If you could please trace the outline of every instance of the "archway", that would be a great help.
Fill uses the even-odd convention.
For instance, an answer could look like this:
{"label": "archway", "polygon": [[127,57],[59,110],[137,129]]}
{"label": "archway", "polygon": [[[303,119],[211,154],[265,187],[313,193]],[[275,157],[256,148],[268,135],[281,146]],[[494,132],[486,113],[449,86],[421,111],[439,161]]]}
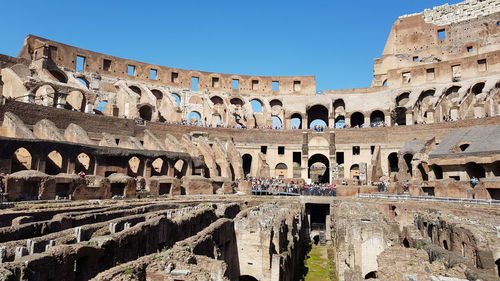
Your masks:
{"label": "archway", "polygon": [[469,178],[474,178],[472,177],[480,178],[484,178],[485,176],[485,169],[480,165],[474,162],[470,162],[465,165],[466,172]]}
{"label": "archway", "polygon": [[62,155],[58,152],[54,150],[47,155],[45,166],[45,173],[51,175],[56,175],[63,172],[63,159]]}
{"label": "archway", "polygon": [[350,178],[359,179],[360,177],[360,171],[359,164],[353,164],[352,166],[351,164],[350,171]]}
{"label": "archway", "polygon": [[193,111],[189,113],[187,117],[188,118],[188,122],[195,125],[199,125],[201,121],[201,114],[195,111]]}
{"label": "archway", "polygon": [[178,159],[174,165],[174,177],[178,178],[182,178],[184,176],[186,169],[185,165],[186,165],[185,161],[181,159]]}
{"label": "archway", "polygon": [[364,125],[364,116],[363,114],[359,112],[356,112],[352,114],[350,118],[351,126],[352,127],[363,127]]}
{"label": "archway", "polygon": [[181,99],[179,95],[175,93],[173,93],[172,92],[171,97],[174,99],[175,103],[176,106],[180,106],[181,102]]}
{"label": "archway", "polygon": [[411,174],[409,175],[412,176],[413,174],[412,168],[412,164],[411,162],[413,158],[413,155],[411,154],[406,154],[403,156],[403,160],[404,159],[407,166],[407,173]]}
{"label": "archway", "polygon": [[139,110],[139,114],[140,118],[147,121],[151,121],[152,117],[152,112],[153,110],[151,106],[147,105],[143,105]]}
{"label": "archway", "polygon": [[68,79],[65,73],[59,70],[55,69],[51,69],[50,71],[49,69],[50,74],[58,81],[62,83],[67,83],[68,81]]}
{"label": "archway", "polygon": [[76,159],[75,168],[76,173],[83,172],[87,175],[91,175],[94,174],[95,160],[87,154],[85,153],[82,153],[78,154]]}
{"label": "archway", "polygon": [[262,102],[256,99],[254,99],[250,101],[251,106],[254,113],[257,113],[262,112],[262,106],[263,106]]}
{"label": "archway", "polygon": [[163,94],[160,90],[154,89],[152,90],[151,91],[153,95],[154,95],[157,100],[161,100],[163,98]]}
{"label": "archway", "polygon": [[23,147],[19,147],[14,153],[11,158],[11,169],[10,173],[13,173],[24,170],[28,170],[32,169],[32,158],[31,153],[25,148]]}
{"label": "archway", "polygon": [[475,94],[473,95],[477,95],[481,93],[482,93],[483,90],[485,86],[485,83],[483,82],[482,82],[475,84],[471,89],[471,93]]}
{"label": "archway", "polygon": [[345,128],[345,116],[341,115],[335,118],[335,128]]}
{"label": "archway", "polygon": [[89,88],[90,83],[83,77],[77,77],[76,80],[78,80],[81,84],[87,88]]}
{"label": "archway", "polygon": [[129,159],[128,164],[127,175],[134,177],[141,176],[143,175],[144,163],[138,157],[134,156]]}
{"label": "archway", "polygon": [[291,115],[291,128],[294,129],[302,129],[302,118],[301,114],[297,113],[295,113]]}
{"label": "archway", "polygon": [[364,279],[377,279],[377,273],[376,271],[372,271],[366,274]]}
{"label": "archway", "polygon": [[244,154],[242,157],[242,162],[244,175],[245,177],[249,174],[251,173],[252,161],[252,156],[249,154]]}
{"label": "archway", "polygon": [[217,96],[214,96],[210,98],[210,101],[215,105],[223,105],[224,103],[223,99],[221,97]]}
{"label": "archway", "polygon": [[406,125],[406,115],[407,109],[404,107],[396,107],[391,113],[391,115],[392,123],[396,125]]}
{"label": "archway", "polygon": [[287,165],[283,163],[280,163],[275,166],[275,178],[284,179],[284,178],[288,178],[288,169]]}
{"label": "archway", "polygon": [[276,116],[272,116],[272,124],[274,125],[272,125],[274,129],[281,129],[282,127],[282,122],[280,118]]}
{"label": "archway", "polygon": [[307,112],[308,124],[308,128],[311,129],[316,125],[327,127],[328,127],[328,110],[325,106],[321,105],[313,105]]}
{"label": "archway", "polygon": [[[314,154],[309,158],[308,163],[308,178],[312,179],[312,175],[316,174],[317,176],[317,182],[322,183],[329,183],[330,181],[330,164],[329,160],[325,155],[321,154]],[[317,163],[321,163],[324,167],[324,171],[319,169],[319,165],[313,166]]]}
{"label": "archway", "polygon": [[231,104],[236,106],[237,107],[242,107],[244,103],[240,98],[232,98],[230,101]]}
{"label": "archway", "polygon": [[377,111],[373,111],[370,116],[370,125],[373,126],[380,126],[384,124],[385,116],[383,112],[379,110],[375,110]]}
{"label": "archway", "polygon": [[140,96],[142,92],[139,87],[135,86],[131,86],[128,88]]}
{"label": "archway", "polygon": [[388,157],[389,169],[389,173],[398,172],[399,172],[398,161],[399,161],[398,157],[397,152],[392,152],[394,153],[390,153]]}
{"label": "archway", "polygon": [[158,176],[165,175],[166,173],[167,168],[168,168],[165,161],[161,158],[156,158],[155,160],[151,162],[151,175],[154,176]]}
{"label": "archway", "polygon": [[344,103],[343,99],[338,99],[334,101],[333,106],[334,113],[335,117],[339,116],[340,115],[344,115],[345,113],[345,101]]}
{"label": "archway", "polygon": [[409,100],[410,93],[406,92],[401,94],[397,97],[396,98],[396,105],[397,107],[401,107],[407,104]]}

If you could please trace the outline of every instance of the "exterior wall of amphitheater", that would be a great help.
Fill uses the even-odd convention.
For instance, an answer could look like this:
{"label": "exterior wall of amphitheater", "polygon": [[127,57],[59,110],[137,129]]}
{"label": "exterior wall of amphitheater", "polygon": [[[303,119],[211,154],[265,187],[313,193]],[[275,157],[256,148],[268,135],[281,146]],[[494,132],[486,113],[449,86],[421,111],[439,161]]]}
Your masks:
{"label": "exterior wall of amphitheater", "polygon": [[[330,178],[349,178],[353,176],[351,168],[357,165],[364,176],[374,180],[374,174],[390,176],[388,155],[399,152],[410,139],[435,138],[436,144],[455,128],[488,124],[497,126],[500,112],[500,7],[496,1],[466,1],[457,5],[437,7],[417,14],[400,17],[394,24],[382,56],[374,61],[374,79],[370,88],[339,90],[327,90],[317,94],[314,76],[254,76],[216,73],[167,67],[119,58],[86,50],[30,35],[26,39],[18,58],[2,57],[2,93],[5,98],[88,113],[97,113],[112,117],[145,120],[153,132],[170,132],[181,141],[183,133],[194,135],[203,131],[211,143],[215,138],[232,139],[240,156],[250,155],[252,160],[249,174],[255,176],[283,176],[287,178],[307,178],[311,158],[326,162],[330,168]],[[180,126],[184,133],[176,132],[176,124],[189,122],[191,112],[199,113],[203,126]],[[317,119],[323,120],[328,126],[322,133],[309,130],[310,122]],[[368,127],[376,121],[385,123],[385,128],[348,129],[350,127]],[[281,120],[284,130],[268,130],[273,124],[273,117]],[[254,112],[251,103],[255,99],[262,105],[262,112]],[[336,164],[342,154],[344,170],[339,172]],[[301,122],[300,128],[293,128],[292,119],[299,117]],[[347,128],[335,128],[343,119]],[[462,170],[460,179],[467,178]],[[242,127],[247,129],[224,129]],[[145,137],[140,133],[136,137]]]}

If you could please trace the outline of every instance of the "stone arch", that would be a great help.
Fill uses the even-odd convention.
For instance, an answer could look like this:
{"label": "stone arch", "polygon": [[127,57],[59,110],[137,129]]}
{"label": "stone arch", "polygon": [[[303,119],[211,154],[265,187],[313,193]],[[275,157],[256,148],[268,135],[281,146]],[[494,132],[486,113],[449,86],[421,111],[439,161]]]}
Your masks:
{"label": "stone arch", "polygon": [[10,173],[13,173],[24,170],[32,170],[33,160],[31,153],[26,149],[27,148],[21,147],[14,151],[14,152],[11,158],[11,166]]}
{"label": "stone arch", "polygon": [[419,97],[418,100],[419,102],[423,104],[423,103],[427,103],[430,99],[431,98],[433,97],[435,93],[435,89],[433,88],[431,89],[430,89],[423,91],[422,92]]}
{"label": "stone arch", "polygon": [[335,128],[344,128],[345,126],[345,117],[344,115],[340,115],[335,118]]}
{"label": "stone arch", "polygon": [[485,82],[481,82],[474,84],[471,88],[471,93],[475,95],[481,94],[485,86]]}
{"label": "stone arch", "polygon": [[283,104],[281,100],[277,99],[272,99],[274,100],[271,100],[269,104],[270,104],[271,109],[274,111],[276,109],[272,109],[275,108],[279,107],[280,110],[283,106]]}
{"label": "stone arch", "polygon": [[202,115],[197,111],[192,111],[187,115],[188,122],[195,123],[200,123],[202,119]]}
{"label": "stone arch", "polygon": [[334,101],[333,104],[334,117],[338,117],[340,115],[345,115],[345,103],[343,99],[338,99]]}
{"label": "stone arch", "polygon": [[360,171],[359,164],[353,164],[352,166],[351,164],[350,171],[350,178],[359,179],[360,175]]}
{"label": "stone arch", "polygon": [[374,110],[370,115],[370,125],[373,126],[377,126],[378,124],[382,124],[385,120],[385,115],[382,111],[378,110]]}
{"label": "stone arch", "polygon": [[162,99],[164,94],[163,93],[163,92],[157,89],[153,89],[152,91],[151,89],[151,92],[155,97],[157,100],[161,100]]}
{"label": "stone arch", "polygon": [[465,164],[465,169],[468,176],[470,178],[474,177],[479,178],[484,178],[485,176],[485,170],[481,165],[474,162],[469,162]]}
{"label": "stone arch", "polygon": [[308,178],[311,178],[311,169],[314,163],[319,163],[323,164],[326,168],[323,174],[322,175],[318,175],[318,182],[323,183],[329,183],[330,181],[330,163],[328,157],[322,154],[318,153],[311,156],[308,160]]}
{"label": "stone arch", "polygon": [[174,99],[175,102],[174,102],[176,106],[180,106],[181,102],[181,97],[176,93],[171,93],[170,97],[171,95],[172,99],[173,97]]}
{"label": "stone arch", "polygon": [[185,174],[187,169],[187,164],[185,160],[181,159],[180,159],[176,161],[173,166],[174,173],[174,177],[178,178],[182,178]]}
{"label": "stone arch", "polygon": [[89,88],[90,84],[88,80],[83,76],[79,77],[74,78],[79,81],[81,84],[87,88]]}
{"label": "stone arch", "polygon": [[192,104],[203,104],[203,100],[202,97],[195,95],[194,95],[189,98],[189,103]]}
{"label": "stone arch", "polygon": [[153,107],[149,105],[142,105],[139,109],[139,117],[144,120],[149,121],[153,120],[152,119],[153,111]]}
{"label": "stone arch", "polygon": [[290,119],[291,127],[294,128],[299,129],[303,129],[302,120],[302,115],[299,113],[295,113],[291,115]]}
{"label": "stone arch", "polygon": [[245,154],[242,156],[242,160],[243,172],[245,177],[249,174],[251,173],[252,163],[252,159],[253,159],[251,155],[249,154]]}
{"label": "stone arch", "polygon": [[351,127],[357,127],[355,126],[363,127],[364,125],[364,115],[360,112],[354,112],[350,117]]}
{"label": "stone arch", "polygon": [[138,87],[133,85],[128,87],[130,88],[128,89],[132,90],[132,91],[140,96],[142,93],[141,89]]}
{"label": "stone arch", "polygon": [[393,124],[402,125],[406,125],[406,118],[407,108],[403,107],[397,107],[393,109],[391,113],[391,119]]}
{"label": "stone arch", "polygon": [[132,177],[143,176],[144,168],[144,161],[140,159],[140,158],[136,156],[132,156],[128,161],[127,171],[127,175]]}
{"label": "stone arch", "polygon": [[50,69],[49,72],[54,79],[62,83],[66,83],[68,82],[68,78],[66,74],[62,71],[58,69]]}
{"label": "stone arch", "polygon": [[210,100],[215,106],[220,105],[224,105],[224,100],[219,96],[215,95],[211,97]]}
{"label": "stone arch", "polygon": [[276,116],[272,116],[272,120],[273,128],[277,129],[281,129],[283,127],[283,123],[280,117]]}
{"label": "stone arch", "polygon": [[76,158],[75,165],[75,171],[76,173],[83,172],[87,175],[93,175],[95,171],[95,159],[91,156],[86,153],[82,152],[82,153],[78,154]]}
{"label": "stone arch", "polygon": [[283,179],[284,178],[288,178],[288,168],[286,164],[284,163],[278,163],[275,167],[275,178],[279,178]]}
{"label": "stone arch", "polygon": [[47,155],[45,165],[45,173],[49,175],[57,175],[57,174],[65,172],[64,169],[64,158],[61,153],[55,150],[53,150]]}
{"label": "stone arch", "polygon": [[405,106],[408,102],[410,97],[410,93],[408,92],[404,92],[397,96],[395,100],[396,106],[400,107],[401,106]]}
{"label": "stone arch", "polygon": [[237,97],[233,98],[230,101],[231,104],[236,106],[238,107],[242,107],[244,104],[243,100],[239,98],[235,98]]}
{"label": "stone arch", "polygon": [[217,127],[221,126],[223,122],[222,123],[222,118],[220,114],[217,113],[212,115],[212,126]]}
{"label": "stone arch", "polygon": [[263,102],[258,99],[252,99],[250,102],[252,109],[254,113],[258,113],[263,111]]}
{"label": "stone arch", "polygon": [[308,128],[311,128],[311,124],[314,122],[316,123],[317,119],[323,121],[318,123],[324,123],[323,125],[328,128],[329,122],[329,113],[327,108],[323,105],[318,104],[311,107],[307,110],[308,126]]}
{"label": "stone arch", "polygon": [[167,172],[168,166],[167,161],[166,161],[160,157],[158,157],[152,161],[151,164],[151,176],[159,176],[166,175],[166,170]]}
{"label": "stone arch", "polygon": [[399,168],[398,166],[399,160],[397,152],[393,152],[388,155],[388,168],[389,174],[395,172],[399,172]]}
{"label": "stone arch", "polygon": [[377,271],[370,271],[372,272],[367,273],[364,278],[365,280],[368,279],[377,279]]}

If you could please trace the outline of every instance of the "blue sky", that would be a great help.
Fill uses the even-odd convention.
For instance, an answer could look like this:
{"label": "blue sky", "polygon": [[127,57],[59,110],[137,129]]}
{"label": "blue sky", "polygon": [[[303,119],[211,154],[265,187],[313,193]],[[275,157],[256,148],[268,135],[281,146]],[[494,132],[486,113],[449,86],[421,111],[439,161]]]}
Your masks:
{"label": "blue sky", "polygon": [[168,0],[158,1],[117,1],[113,0],[59,1],[3,1],[2,6],[2,21],[5,25],[0,31],[0,53],[13,56],[17,55],[27,34],[32,34],[95,51],[126,58],[168,66],[217,72],[257,75],[316,75],[318,90],[369,87],[373,69],[373,59],[380,56],[393,23],[400,15],[417,12],[448,2],[452,4],[460,1],[425,0],[413,1],[390,0],[378,1],[297,1],[293,0],[281,1],[262,0],[242,1],[217,0],[211,1]]}

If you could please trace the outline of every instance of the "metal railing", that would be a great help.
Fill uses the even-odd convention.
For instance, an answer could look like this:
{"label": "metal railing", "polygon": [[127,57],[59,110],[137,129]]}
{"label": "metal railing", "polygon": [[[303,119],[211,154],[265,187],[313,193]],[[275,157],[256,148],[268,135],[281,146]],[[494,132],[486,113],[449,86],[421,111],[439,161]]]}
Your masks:
{"label": "metal railing", "polygon": [[397,195],[373,194],[358,194],[358,198],[382,199],[393,200],[412,200],[417,201],[440,202],[458,203],[467,204],[493,205],[500,206],[500,200],[473,199],[463,198],[436,197],[422,196]]}

